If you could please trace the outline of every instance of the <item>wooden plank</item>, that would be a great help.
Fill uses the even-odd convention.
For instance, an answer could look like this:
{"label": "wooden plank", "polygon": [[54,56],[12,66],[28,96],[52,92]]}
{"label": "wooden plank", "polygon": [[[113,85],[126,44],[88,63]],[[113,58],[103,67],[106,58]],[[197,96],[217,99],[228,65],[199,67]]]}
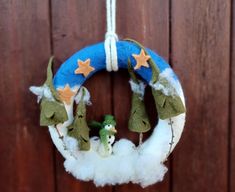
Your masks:
{"label": "wooden plank", "polygon": [[[96,43],[100,41],[103,41],[106,27],[105,22],[105,1],[95,0],[82,0],[60,1],[52,0],[52,21],[53,27],[52,29],[54,54],[58,62],[56,68],[64,61],[74,53],[85,46]],[[90,90],[93,105],[87,109],[88,120],[94,119],[95,120],[102,120],[104,114],[111,113],[111,93],[110,74],[102,72],[89,79],[89,81],[84,85]],[[112,187],[96,188],[92,182],[82,182],[75,179],[67,173],[65,171],[63,165],[63,159],[57,151],[56,156],[57,162],[56,169],[57,175],[56,179],[57,183],[57,190],[58,192],[66,190],[71,191],[102,191],[107,192],[112,191]]]}
{"label": "wooden plank", "polygon": [[178,1],[172,1],[172,59],[174,68],[180,77],[185,91],[187,104],[187,114],[188,114],[186,126],[181,142],[174,153],[173,162],[173,192],[179,192],[210,191],[219,192],[228,190],[228,112],[229,102],[229,78],[230,24],[230,0],[207,0],[209,1],[199,0],[192,1],[184,0]]}
{"label": "wooden plank", "polygon": [[[168,59],[169,47],[169,1],[163,0],[129,0],[127,1],[117,1],[117,32],[120,38],[132,38],[142,43],[146,46],[156,51],[166,59]],[[138,144],[138,135],[129,131],[128,130],[128,119],[130,111],[131,95],[130,87],[128,82],[129,78],[127,71],[121,70],[116,74],[115,72],[114,76],[113,93],[114,113],[117,120],[118,138],[128,138]],[[165,179],[162,183],[145,188],[144,191],[165,191],[163,192],[169,191],[170,179],[168,172]],[[156,121],[156,111],[152,107],[153,100],[151,96],[149,89],[146,95],[146,103],[148,110],[149,114],[151,114],[152,126]],[[127,191],[134,191],[136,192],[144,190],[140,186],[132,184],[127,184],[125,185],[117,186],[113,189],[118,192]]]}
{"label": "wooden plank", "polygon": [[48,59],[50,55],[50,36],[49,13],[48,0],[36,1],[22,1],[14,0],[10,1],[4,0],[0,4],[0,56],[1,60],[0,75],[0,103],[1,107],[0,116],[0,123],[2,128],[0,134],[0,152],[1,156],[0,161],[0,191],[54,191],[54,177],[53,148],[46,128],[39,127],[39,107],[36,101],[36,97],[28,89],[31,84],[40,85],[45,79],[45,71]]}
{"label": "wooden plank", "polygon": [[235,114],[235,12],[234,10],[235,6],[235,2],[233,1],[232,0],[233,4],[231,6],[233,7],[231,15],[232,22],[231,31],[231,38],[230,42],[232,43],[231,46],[232,50],[231,51],[231,75],[230,81],[231,79],[230,87],[231,91],[230,89],[231,96],[230,94],[230,130],[229,134],[230,138],[230,146],[229,150],[230,154],[230,163],[229,168],[230,172],[229,183],[230,184],[229,188],[231,192],[234,191],[235,191],[235,164],[234,166],[235,158],[235,118],[234,120]]}

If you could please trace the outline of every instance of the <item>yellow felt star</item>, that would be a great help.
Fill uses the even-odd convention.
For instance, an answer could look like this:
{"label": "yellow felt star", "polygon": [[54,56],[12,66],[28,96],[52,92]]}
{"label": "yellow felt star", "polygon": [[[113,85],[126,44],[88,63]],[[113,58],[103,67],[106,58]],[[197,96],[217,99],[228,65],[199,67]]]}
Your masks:
{"label": "yellow felt star", "polygon": [[62,101],[63,101],[67,104],[69,104],[67,105],[71,104],[71,97],[73,97],[76,93],[77,92],[73,92],[68,84],[66,84],[66,85],[63,89],[59,88],[58,90],[59,96],[61,100]]}
{"label": "yellow felt star", "polygon": [[95,70],[95,68],[91,66],[90,65],[90,59],[87,59],[87,60],[83,62],[84,61],[78,60],[78,68],[74,71],[76,75],[77,74],[83,74],[86,78],[90,73],[91,72]]}
{"label": "yellow felt star", "polygon": [[136,62],[136,66],[134,68],[135,70],[141,68],[142,66],[145,67],[149,67],[149,64],[147,62],[150,58],[150,56],[145,54],[145,52],[142,48],[141,51],[139,55],[133,54],[131,55],[135,58]]}

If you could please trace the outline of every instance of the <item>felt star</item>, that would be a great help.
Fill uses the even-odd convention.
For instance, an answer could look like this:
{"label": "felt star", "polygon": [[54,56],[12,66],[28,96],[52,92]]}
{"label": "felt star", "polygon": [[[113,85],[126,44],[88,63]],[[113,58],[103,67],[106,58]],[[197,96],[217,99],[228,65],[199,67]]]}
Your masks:
{"label": "felt star", "polygon": [[90,59],[87,59],[87,60],[83,62],[84,61],[78,60],[78,68],[74,71],[76,75],[77,74],[83,74],[86,78],[90,73],[91,72],[95,70],[95,68],[91,66],[90,65]]}
{"label": "felt star", "polygon": [[66,85],[63,89],[59,88],[58,90],[59,96],[61,100],[62,101],[63,101],[67,104],[69,104],[67,105],[71,104],[71,97],[73,97],[76,93],[77,92],[73,92],[68,84],[66,84]]}
{"label": "felt star", "polygon": [[150,56],[145,54],[145,52],[142,48],[141,51],[139,55],[133,54],[131,55],[135,58],[136,62],[136,66],[134,68],[135,70],[141,68],[142,66],[145,67],[149,67],[149,64],[147,62],[150,58]]}

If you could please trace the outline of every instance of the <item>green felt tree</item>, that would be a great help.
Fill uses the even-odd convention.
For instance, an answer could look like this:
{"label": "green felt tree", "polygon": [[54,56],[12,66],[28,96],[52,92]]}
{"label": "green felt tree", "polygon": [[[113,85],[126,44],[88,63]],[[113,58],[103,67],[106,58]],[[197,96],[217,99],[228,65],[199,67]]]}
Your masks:
{"label": "green felt tree", "polygon": [[[132,98],[131,111],[130,117],[128,123],[128,129],[134,132],[143,133],[148,131],[152,128],[151,127],[148,116],[146,110],[145,106],[144,101],[141,94],[133,92],[132,94]],[[128,60],[128,69],[130,76],[132,80],[135,84],[139,85],[140,82],[135,75],[132,67],[130,63],[130,60]]]}
{"label": "green felt tree", "polygon": [[77,106],[76,113],[76,115],[73,122],[68,128],[68,135],[78,140],[80,150],[86,151],[90,149],[89,132],[90,130],[87,124],[86,119],[86,105],[83,99],[84,97],[84,90],[83,93],[82,97]]}
{"label": "green felt tree", "polygon": [[158,82],[165,88],[172,90],[171,92],[173,93],[172,95],[168,95],[164,94],[162,90],[157,90],[152,87],[151,89],[155,101],[155,105],[157,109],[158,113],[160,119],[167,119],[178,115],[186,112],[185,106],[184,105],[180,97],[177,93],[174,87],[170,84],[166,78],[162,79],[159,78],[159,74],[160,74],[159,70],[153,60],[150,57],[149,63],[152,68],[152,78],[151,80],[153,84],[157,83]]}
{"label": "green felt tree", "polygon": [[55,101],[50,101],[44,98],[43,98],[40,105],[41,110],[40,117],[40,125],[43,126],[58,125],[56,124],[62,123],[68,120],[67,113],[64,106],[60,103]]}
{"label": "green felt tree", "polygon": [[[171,89],[174,94],[170,95],[166,95],[162,90],[155,90],[152,86],[152,92],[155,102],[156,107],[158,112],[159,118],[164,120],[165,119],[173,117],[186,112],[185,106],[184,105],[181,99],[177,93],[174,87],[169,83],[167,79],[164,79],[162,84],[163,86]],[[160,71],[157,67],[152,58],[150,58],[148,62],[152,69],[152,78],[151,80],[153,84],[158,82],[159,81],[159,77]],[[138,46],[145,51],[146,54],[148,54],[146,50],[141,44],[136,41],[131,39],[128,39],[126,40],[134,43]]]}
{"label": "green felt tree", "polygon": [[52,69],[53,57],[51,57],[48,64],[47,71],[47,78],[44,84],[46,84],[49,88],[55,100],[55,101],[50,100],[47,98],[43,97],[40,104],[41,113],[40,114],[40,125],[43,126],[58,125],[56,124],[62,123],[68,120],[67,112],[66,111],[64,105],[60,102],[58,94],[55,89],[53,83],[53,76]]}
{"label": "green felt tree", "polygon": [[48,86],[53,96],[56,101],[60,102],[60,99],[58,93],[55,88],[53,84],[53,77],[52,66],[54,57],[52,55],[49,60],[49,61],[47,69],[47,78],[44,84]]}

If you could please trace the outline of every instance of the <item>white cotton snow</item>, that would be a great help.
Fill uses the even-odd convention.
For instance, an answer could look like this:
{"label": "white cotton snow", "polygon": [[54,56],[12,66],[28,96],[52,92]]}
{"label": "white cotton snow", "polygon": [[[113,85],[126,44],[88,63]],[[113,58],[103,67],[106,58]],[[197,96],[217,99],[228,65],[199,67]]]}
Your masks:
{"label": "white cotton snow", "polygon": [[67,135],[67,137],[66,135],[63,139],[64,143],[67,148],[67,150],[71,152],[71,153],[75,153],[77,151],[78,147],[78,141],[74,138]]}
{"label": "white cotton snow", "polygon": [[139,94],[141,97],[141,99],[143,99],[145,91],[146,84],[142,81],[138,80],[140,81],[137,83],[136,83],[131,79],[129,82],[131,86],[131,90],[135,93]]}
{"label": "white cotton snow", "polygon": [[[171,68],[167,68],[159,74],[159,78],[157,82],[153,84],[151,81],[150,84],[155,90],[160,90],[166,95],[175,95],[176,93],[175,87],[178,87],[178,80],[175,79],[174,74],[174,73]],[[164,84],[167,80],[168,83],[167,86]]]}
{"label": "white cotton snow", "polygon": [[74,99],[77,104],[79,103],[83,95],[83,91],[84,91],[84,95],[83,100],[86,104],[87,105],[91,105],[92,104],[90,100],[90,94],[88,90],[83,85],[82,88],[81,86],[77,95],[76,95]]}
{"label": "white cotton snow", "polygon": [[39,103],[43,96],[44,97],[45,97],[50,100],[54,100],[54,99],[50,90],[48,86],[46,85],[42,85],[44,86],[38,86],[40,87],[35,86],[31,86],[29,89],[33,94],[37,95],[37,102]]}
{"label": "white cotton snow", "polygon": [[86,181],[93,180],[97,186],[112,185],[132,182],[140,184],[143,187],[150,185],[162,180],[167,170],[167,168],[162,164],[161,159],[157,158],[158,156],[151,154],[146,154],[141,152],[140,148],[136,147],[132,142],[126,139],[122,139],[116,142],[113,147],[113,154],[109,156],[104,158],[99,155],[96,151],[97,143],[100,140],[94,140],[92,137],[91,142],[91,150],[87,152],[81,152],[81,151],[76,154],[76,158],[67,158],[64,163],[66,170],[74,175],[78,179]]}
{"label": "white cotton snow", "polygon": [[[50,135],[57,148],[64,157],[65,159],[64,165],[67,172],[69,172],[78,179],[85,181],[89,181],[93,180],[96,185],[99,186],[121,184],[130,182],[139,184],[143,187],[162,181],[167,170],[167,169],[163,163],[174,148],[179,140],[184,127],[185,119],[185,113],[172,118],[174,135],[174,143],[170,148],[170,144],[172,137],[172,132],[171,127],[169,124],[169,120],[159,120],[158,124],[154,129],[152,134],[141,146],[137,147],[130,141],[126,139],[122,139],[114,143],[113,148],[113,154],[107,157],[101,157],[97,151],[99,147],[100,143],[98,136],[90,139],[91,145],[91,149],[88,151],[78,151],[79,145],[73,138],[67,136],[66,126],[70,123],[73,118],[72,112],[74,107],[70,106],[65,106],[69,117],[68,121],[61,125],[60,129],[65,139],[60,139],[56,130],[53,126],[49,126]],[[173,76],[172,69],[166,69],[160,74],[161,78],[166,78],[184,102],[183,92],[180,83]],[[130,82],[133,91],[144,94],[145,84],[138,85],[132,82]],[[88,91],[85,91],[85,97],[88,104],[90,100],[90,95]],[[38,95],[46,94],[41,90],[32,90]],[[74,97],[77,103],[81,98],[81,93]],[[153,88],[161,88],[159,85],[153,84]]]}

